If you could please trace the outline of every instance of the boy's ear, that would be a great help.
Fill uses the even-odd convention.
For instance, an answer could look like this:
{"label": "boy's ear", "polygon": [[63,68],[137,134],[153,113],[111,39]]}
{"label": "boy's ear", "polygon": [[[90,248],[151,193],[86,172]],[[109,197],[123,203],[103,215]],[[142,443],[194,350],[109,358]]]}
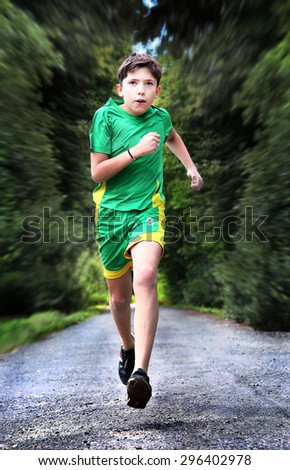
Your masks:
{"label": "boy's ear", "polygon": [[158,97],[160,94],[162,90],[162,86],[160,84],[156,89],[155,99],[158,98]]}
{"label": "boy's ear", "polygon": [[123,95],[122,85],[118,83],[117,85],[116,83],[116,89],[119,96],[122,97]]}

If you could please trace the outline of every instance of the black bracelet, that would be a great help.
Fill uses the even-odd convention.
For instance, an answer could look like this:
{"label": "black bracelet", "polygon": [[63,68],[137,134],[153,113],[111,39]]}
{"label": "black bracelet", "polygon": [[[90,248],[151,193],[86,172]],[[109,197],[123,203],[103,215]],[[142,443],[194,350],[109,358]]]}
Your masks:
{"label": "black bracelet", "polygon": [[127,149],[128,153],[132,160],[136,160],[136,159],[131,153],[129,149],[128,150]]}

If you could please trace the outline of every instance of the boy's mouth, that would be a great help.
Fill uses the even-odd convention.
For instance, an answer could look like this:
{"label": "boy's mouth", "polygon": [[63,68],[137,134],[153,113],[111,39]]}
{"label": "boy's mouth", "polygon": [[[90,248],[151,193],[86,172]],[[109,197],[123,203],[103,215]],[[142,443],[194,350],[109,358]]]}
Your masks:
{"label": "boy's mouth", "polygon": [[146,103],[146,100],[139,99],[135,101],[138,103]]}

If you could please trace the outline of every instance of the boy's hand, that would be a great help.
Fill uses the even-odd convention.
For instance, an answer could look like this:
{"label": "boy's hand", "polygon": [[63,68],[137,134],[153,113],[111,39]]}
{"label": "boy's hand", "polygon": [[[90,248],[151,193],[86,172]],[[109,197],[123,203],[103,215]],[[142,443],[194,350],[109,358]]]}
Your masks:
{"label": "boy's hand", "polygon": [[160,136],[158,133],[152,132],[148,132],[150,133],[145,134],[136,146],[131,149],[132,152],[136,159],[137,158],[146,155],[150,154],[156,151],[160,143]]}
{"label": "boy's hand", "polygon": [[196,190],[199,191],[204,183],[202,178],[196,169],[192,169],[187,171],[187,175],[191,180],[191,187]]}

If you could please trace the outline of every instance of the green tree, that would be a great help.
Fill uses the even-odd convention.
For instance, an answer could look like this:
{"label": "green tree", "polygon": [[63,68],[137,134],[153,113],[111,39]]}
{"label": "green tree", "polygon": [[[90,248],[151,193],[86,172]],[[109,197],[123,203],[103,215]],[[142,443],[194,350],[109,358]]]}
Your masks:
{"label": "green tree", "polygon": [[[290,122],[290,33],[278,45],[263,55],[260,61],[252,70],[241,91],[236,97],[236,106],[242,107],[245,123],[256,122],[255,147],[246,151],[243,160],[243,173],[246,177],[245,189],[238,205],[242,222],[241,241],[231,256],[226,258],[218,269],[223,280],[225,304],[235,318],[246,319],[256,326],[271,329],[278,325],[280,329],[288,329],[290,322],[289,291],[290,268],[288,239],[290,229],[288,215],[290,202],[289,185],[290,170],[289,165],[290,144],[289,140]],[[262,233],[252,232],[252,227],[240,210],[245,207],[254,207],[256,214],[264,214],[266,219],[261,226]]]}
{"label": "green tree", "polygon": [[41,108],[41,95],[38,90],[43,82],[48,83],[52,77],[52,68],[62,68],[61,56],[55,51],[44,32],[31,18],[7,2],[2,7],[0,15],[0,51],[1,55],[0,76],[1,102],[0,108],[1,146],[0,154],[2,199],[0,220],[1,224],[1,263],[3,275],[1,282],[1,299],[8,310],[14,309],[20,299],[24,311],[30,307],[29,294],[29,285],[26,281],[36,254],[34,245],[21,245],[22,225],[24,217],[32,214],[40,218],[42,214],[42,208],[49,196],[51,206],[58,211],[60,196],[57,186],[59,181],[49,136],[51,125],[51,119],[47,112]]}
{"label": "green tree", "polygon": [[[274,0],[194,2],[183,0],[179,2],[161,0],[148,13],[139,34],[145,40],[160,36],[162,40],[159,52],[165,51],[171,55],[164,72],[168,74],[170,91],[164,104],[171,112],[176,127],[183,137],[205,180],[205,186],[201,193],[193,197],[190,189],[183,184],[184,172],[167,156],[165,165],[169,202],[167,212],[183,219],[187,231],[192,227],[195,241],[186,234],[168,245],[162,268],[166,272],[168,284],[174,300],[209,305],[225,305],[228,312],[240,321],[247,321],[262,328],[289,328],[289,321],[285,280],[283,278],[288,263],[285,234],[286,220],[285,203],[288,189],[278,192],[273,187],[273,204],[264,205],[260,202],[270,199],[264,180],[268,185],[270,168],[279,184],[286,181],[279,173],[286,163],[287,110],[288,96],[285,91],[287,58],[281,59],[289,45],[283,38],[289,29],[289,2],[279,2]],[[238,242],[243,234],[242,226],[250,227],[245,212],[246,205],[253,206],[255,216],[270,214],[265,229],[270,242],[270,248],[257,238],[252,245]],[[274,152],[270,165],[266,156],[273,150],[276,136],[280,137],[279,156]],[[284,259],[280,273],[278,267],[280,258]],[[279,53],[283,74],[277,64]],[[253,204],[257,194],[257,203]]]}
{"label": "green tree", "polygon": [[[1,310],[6,314],[10,312],[21,313],[52,308],[68,311],[79,308],[87,302],[91,292],[86,285],[84,273],[88,273],[89,284],[93,276],[100,277],[99,265],[88,256],[94,243],[94,228],[91,222],[93,206],[91,196],[93,185],[90,175],[88,131],[94,110],[104,102],[111,93],[116,69],[115,63],[130,49],[131,30],[130,23],[135,14],[135,1],[128,1],[125,7],[122,2],[78,1],[35,2],[27,0],[4,3],[1,13],[1,55],[3,59],[1,86],[3,97],[1,115],[4,144],[1,162],[3,170],[2,187],[5,195],[1,218],[3,223],[2,264],[5,274],[0,287],[3,293]],[[101,287],[103,283],[96,281],[96,288]]]}

